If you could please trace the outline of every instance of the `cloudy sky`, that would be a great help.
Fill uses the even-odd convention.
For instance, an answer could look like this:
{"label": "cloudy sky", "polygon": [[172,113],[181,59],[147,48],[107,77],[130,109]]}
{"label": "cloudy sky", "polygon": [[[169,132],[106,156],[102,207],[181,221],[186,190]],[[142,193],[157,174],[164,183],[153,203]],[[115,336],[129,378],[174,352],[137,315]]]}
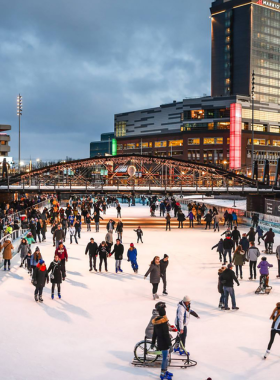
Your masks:
{"label": "cloudy sky", "polygon": [[18,156],[18,120],[16,114],[16,98],[19,92],[23,95],[22,137],[22,158],[60,159],[68,156],[75,158],[89,157],[89,142],[100,139],[100,133],[113,131],[114,114],[127,111],[157,106],[163,103],[188,97],[210,94],[210,29],[209,8],[212,0],[50,0],[46,1],[30,0],[1,0],[0,33],[0,124],[12,124],[11,141],[11,154],[16,160]]}

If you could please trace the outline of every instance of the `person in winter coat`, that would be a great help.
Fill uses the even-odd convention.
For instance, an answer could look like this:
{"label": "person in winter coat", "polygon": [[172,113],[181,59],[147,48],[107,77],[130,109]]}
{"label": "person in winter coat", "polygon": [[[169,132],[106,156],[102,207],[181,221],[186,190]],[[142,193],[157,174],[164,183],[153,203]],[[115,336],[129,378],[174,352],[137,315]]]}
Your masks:
{"label": "person in winter coat", "polygon": [[143,243],[142,236],[143,236],[143,232],[140,226],[137,226],[139,227],[135,230],[134,230],[137,234],[137,242],[138,244],[140,239],[141,243]]}
{"label": "person in winter coat", "polygon": [[246,236],[246,233],[245,233],[241,235],[243,236],[242,237],[239,243],[241,245],[242,249],[245,253],[246,256],[249,248],[249,242]]}
{"label": "person in winter coat", "polygon": [[230,229],[232,229],[233,221],[233,215],[230,213],[228,213],[228,225]]}
{"label": "person in winter coat", "polygon": [[3,252],[4,266],[4,271],[6,271],[6,268],[8,264],[8,271],[10,271],[10,262],[12,258],[12,251],[14,248],[12,244],[11,240],[8,239],[4,241],[3,244],[0,245],[0,252],[3,248]]}
{"label": "person in winter coat", "polygon": [[232,262],[231,253],[234,246],[233,242],[230,236],[228,236],[224,239],[223,243],[224,253],[224,265],[226,262],[227,253],[229,256],[229,260],[230,264]]}
{"label": "person in winter coat", "polygon": [[165,217],[166,221],[166,232],[168,229],[168,227],[170,232],[171,228],[171,217],[169,213],[170,212],[167,212],[167,216]]}
{"label": "person in winter coat", "polygon": [[113,231],[114,230],[115,222],[115,220],[114,222],[111,218],[107,224],[106,229],[107,227],[107,231],[111,231],[109,230]]}
{"label": "person in winter coat", "polygon": [[211,229],[211,225],[212,217],[210,212],[208,212],[204,218],[206,222],[206,226],[205,228],[206,230],[208,225],[210,230]]}
{"label": "person in winter coat", "polygon": [[53,246],[56,246],[57,249],[58,246],[60,241],[65,239],[65,236],[60,224],[59,224],[53,234]]}
{"label": "person in winter coat", "polygon": [[26,237],[27,242],[29,246],[30,248],[31,246],[32,245],[30,244],[35,243],[35,241],[31,232],[29,232]]}
{"label": "person in winter coat", "polygon": [[144,278],[145,280],[150,273],[150,282],[152,285],[152,289],[153,299],[155,300],[159,298],[159,297],[157,294],[158,287],[160,280],[160,258],[157,256],[155,256],[151,263],[149,268],[145,275],[144,274]]}
{"label": "person in winter coat", "polygon": [[78,214],[75,221],[74,220],[75,235],[77,238],[77,234],[79,239],[81,238],[81,221],[82,220],[78,219]]}
{"label": "person in winter coat", "polygon": [[123,258],[124,247],[121,243],[120,238],[116,239],[116,243],[112,252],[110,255],[110,256],[114,254],[115,256],[115,269],[116,273],[120,272],[124,272],[123,271],[121,268],[121,262]]}
{"label": "person in winter coat", "polygon": [[131,263],[132,268],[135,273],[138,273],[137,253],[137,249],[135,248],[133,242],[132,244],[131,242],[130,247],[127,252],[128,261],[132,262]]}
{"label": "person in winter coat", "polygon": [[263,238],[265,242],[265,248],[267,252],[268,250],[268,246],[273,244],[274,243],[274,239],[275,235],[271,227],[268,232],[266,232],[263,236]]}
{"label": "person in winter coat", "polygon": [[116,229],[117,234],[118,232],[118,239],[122,242],[123,226],[122,220],[120,219],[117,224]]}
{"label": "person in winter coat", "polygon": [[278,273],[277,278],[280,278],[280,245],[279,245],[276,250],[276,256],[278,263]]}
{"label": "person in winter coat", "polygon": [[229,294],[231,296],[232,304],[232,309],[238,310],[239,309],[236,305],[235,295],[234,291],[233,282],[234,280],[236,282],[238,287],[240,285],[232,269],[233,265],[232,264],[228,264],[227,269],[221,274],[220,279],[224,289],[224,298],[225,304],[223,309],[226,310],[231,310],[228,306],[228,298]]}
{"label": "person in winter coat", "polygon": [[187,217],[189,218],[189,226],[190,228],[194,228],[193,222],[194,220],[194,215],[192,211],[190,211]]}
{"label": "person in winter coat", "polygon": [[145,330],[145,340],[148,339],[152,340],[154,329],[153,322],[152,324],[153,319],[159,316],[159,309],[164,308],[166,308],[166,304],[163,302],[161,301],[156,304],[154,309],[152,311],[152,316]]}
{"label": "person in winter coat", "polygon": [[236,272],[236,276],[238,280],[238,272],[240,272],[240,278],[243,279],[242,267],[244,262],[244,257],[245,253],[240,245],[238,245],[234,253],[233,258],[233,262],[235,266]]}
{"label": "person in winter coat", "polygon": [[30,250],[29,246],[26,239],[24,237],[21,241],[21,242],[18,248],[18,254],[20,251],[20,255],[21,261],[20,267],[23,267],[23,263],[25,258],[27,255],[27,254]]}
{"label": "person in winter coat", "polygon": [[35,218],[36,228],[36,238],[37,236],[40,243],[41,243],[41,234],[42,230],[40,222],[40,220],[36,219]]}
{"label": "person in winter coat", "polygon": [[221,282],[221,278],[220,280],[221,275],[224,271],[226,268],[227,267],[223,267],[218,270],[218,292],[220,293],[219,308],[223,308],[224,306],[224,293],[223,284]]}
{"label": "person in winter coat", "polygon": [[249,242],[255,242],[255,238],[256,232],[255,232],[253,227],[251,227],[249,232],[247,233],[246,237],[248,237]]}
{"label": "person in winter coat", "polygon": [[214,226],[214,231],[215,233],[217,229],[219,233],[219,226],[220,218],[218,214],[215,214],[213,218]]}
{"label": "person in winter coat", "polygon": [[160,275],[162,279],[163,283],[163,293],[164,295],[168,295],[166,288],[167,286],[166,273],[167,267],[169,264],[169,256],[166,254],[164,254],[164,258],[160,260]]}
{"label": "person in winter coat", "polygon": [[223,256],[224,258],[223,251],[223,239],[221,238],[219,242],[210,249],[213,250],[215,248],[217,248],[217,252],[219,253],[219,259],[221,263],[222,261]]}
{"label": "person in winter coat", "polygon": [[224,226],[227,224],[228,220],[228,211],[226,210],[224,214]]}
{"label": "person in winter coat", "polygon": [[263,235],[264,232],[260,226],[258,226],[256,230],[256,232],[258,235],[258,245],[260,245],[260,239],[264,240]]}
{"label": "person in winter coat", "polygon": [[261,282],[263,277],[267,277],[267,286],[268,284],[269,268],[273,267],[273,265],[268,263],[266,257],[262,257],[262,259],[260,263],[259,262],[258,267],[260,270],[260,284]]}
{"label": "person in winter coat", "polygon": [[271,327],[270,340],[266,351],[264,357],[265,360],[270,353],[270,352],[272,345],[273,345],[276,334],[280,335],[280,303],[279,301],[276,305],[276,307],[273,311],[270,317],[270,318],[273,322]]}
{"label": "person in winter coat", "polygon": [[178,212],[177,219],[179,223],[178,226],[178,228],[183,228],[183,223],[185,220],[186,219],[184,214],[180,209]]}
{"label": "person in winter coat", "polygon": [[117,212],[117,218],[120,217],[121,219],[121,207],[119,203],[118,204],[116,208]]}
{"label": "person in winter coat", "polygon": [[161,375],[160,376],[161,379],[169,379],[174,375],[167,371],[168,367],[168,357],[169,351],[172,347],[171,342],[169,331],[168,319],[166,315],[165,308],[161,308],[158,312],[159,312],[159,316],[158,316],[152,321],[154,329],[152,340],[152,344],[151,348],[155,347],[155,343],[157,340],[157,349],[161,351],[162,353]]}
{"label": "person in winter coat", "polygon": [[40,259],[33,272],[32,281],[33,285],[37,288],[35,288],[34,297],[36,302],[38,302],[38,293],[39,295],[39,302],[43,302],[42,296],[43,290],[45,286],[46,281],[49,282],[49,279],[47,269],[44,260]]}
{"label": "person in winter coat", "polygon": [[63,241],[60,241],[58,247],[55,252],[55,256],[56,254],[59,258],[61,262],[62,274],[62,279],[64,282],[66,275],[66,263],[68,260],[68,255],[66,247],[63,245]]}
{"label": "person in winter coat", "polygon": [[98,248],[99,257],[100,259],[99,268],[99,272],[101,272],[102,266],[103,261],[104,261],[105,267],[105,271],[108,272],[107,265],[107,257],[109,254],[108,247],[107,249],[106,243],[107,242],[103,241]]}
{"label": "person in winter coat", "polygon": [[237,230],[237,226],[235,226],[231,234],[232,240],[233,240],[234,248],[235,249],[239,244],[239,240],[241,239],[241,235],[238,229]]}
{"label": "person in winter coat", "polygon": [[163,218],[166,210],[166,207],[163,201],[160,203],[160,216],[163,216]]}
{"label": "person in winter coat", "polygon": [[[98,246],[96,242],[95,243],[94,238],[91,238],[89,244],[88,242],[85,252],[85,254],[86,256],[88,252],[89,254],[89,264],[90,268],[89,271],[92,271],[93,267],[96,272],[97,272],[96,263],[96,258],[98,254]],[[93,265],[92,263],[93,260]]]}
{"label": "person in winter coat", "polygon": [[234,225],[238,226],[238,222],[237,215],[235,211],[233,211],[232,214],[232,219],[233,225]]}
{"label": "person in winter coat", "polygon": [[70,244],[72,244],[72,239],[74,238],[77,245],[78,243],[78,241],[76,235],[76,231],[73,225],[70,225],[69,229],[67,230],[69,230],[70,240]]}
{"label": "person in winter coat", "polygon": [[112,245],[113,245],[113,231],[111,230],[109,230],[105,236],[105,239],[108,250],[109,255],[110,254]]}
{"label": "person in winter coat", "polygon": [[31,256],[30,264],[31,266],[32,272],[33,274],[36,267],[40,260],[44,259],[43,258],[40,251],[39,247],[37,246],[34,252]]}
{"label": "person in winter coat", "polygon": [[85,221],[87,225],[87,231],[91,231],[91,223],[92,219],[89,213],[87,213],[85,217]]}
{"label": "person in winter coat", "polygon": [[31,262],[31,257],[32,253],[30,247],[24,259],[23,260],[23,265],[26,259],[27,264],[26,267],[27,265],[28,274],[31,274],[32,273]]}
{"label": "person in winter coat", "polygon": [[100,219],[103,220],[103,218],[98,214],[100,213],[94,212],[94,216],[93,217],[95,224],[96,232],[99,232]]}
{"label": "person in winter coat", "polygon": [[[180,333],[180,339],[184,347],[185,347],[185,343],[187,335],[187,327],[189,323],[190,317],[191,315],[197,317],[195,318],[199,318],[198,314],[192,310],[191,309],[191,301],[190,297],[186,295],[187,296],[184,296],[183,300],[178,303],[177,308],[175,321],[175,325]],[[180,347],[178,343],[173,351],[178,352],[182,355],[186,355],[186,353],[185,352],[180,350]]]}
{"label": "person in winter coat", "polygon": [[64,234],[64,243],[66,238],[67,233],[68,223],[67,216],[65,215],[62,220],[61,225],[62,223],[62,230]]}
{"label": "person in winter coat", "polygon": [[260,256],[259,248],[255,247],[254,242],[250,242],[250,246],[248,250],[247,257],[248,261],[249,259],[250,271],[250,278],[248,279],[252,280],[253,278],[253,273],[254,275],[254,279],[256,279],[256,269],[258,257]]}
{"label": "person in winter coat", "polygon": [[60,260],[58,256],[59,255],[55,255],[54,259],[49,266],[48,271],[49,274],[51,271],[50,278],[52,284],[51,293],[51,299],[54,299],[54,295],[55,285],[57,285],[58,298],[61,299],[61,293],[62,273],[62,268]]}

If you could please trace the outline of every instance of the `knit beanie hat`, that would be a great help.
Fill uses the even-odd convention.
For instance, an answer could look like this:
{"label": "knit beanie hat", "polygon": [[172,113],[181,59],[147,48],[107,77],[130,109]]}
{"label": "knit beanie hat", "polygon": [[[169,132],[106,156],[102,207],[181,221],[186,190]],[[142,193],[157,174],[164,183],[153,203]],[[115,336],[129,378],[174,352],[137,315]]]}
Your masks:
{"label": "knit beanie hat", "polygon": [[166,254],[164,254],[164,258],[168,258],[170,257]]}
{"label": "knit beanie hat", "polygon": [[44,260],[40,259],[39,262],[40,265],[44,264]]}

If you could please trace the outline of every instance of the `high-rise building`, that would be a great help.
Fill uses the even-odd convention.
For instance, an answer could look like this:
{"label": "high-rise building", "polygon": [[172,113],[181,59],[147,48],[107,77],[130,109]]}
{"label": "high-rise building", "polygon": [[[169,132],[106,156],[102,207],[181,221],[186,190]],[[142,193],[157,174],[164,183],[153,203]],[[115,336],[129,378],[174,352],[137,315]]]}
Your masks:
{"label": "high-rise building", "polygon": [[280,103],[280,6],[279,1],[257,0],[217,0],[212,3],[211,11],[212,29],[212,96],[238,95],[247,96],[251,96],[251,77],[253,70],[255,73],[255,100],[266,103]]}
{"label": "high-rise building", "polygon": [[10,125],[0,125],[0,157],[7,157],[9,152],[10,152],[10,145],[9,147],[10,136],[4,132],[12,129]]}

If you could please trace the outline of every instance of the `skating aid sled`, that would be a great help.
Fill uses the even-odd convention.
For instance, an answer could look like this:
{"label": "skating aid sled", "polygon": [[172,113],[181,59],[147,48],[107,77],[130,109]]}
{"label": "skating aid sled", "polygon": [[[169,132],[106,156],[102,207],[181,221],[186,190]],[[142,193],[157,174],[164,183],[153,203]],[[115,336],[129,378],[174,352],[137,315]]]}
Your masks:
{"label": "skating aid sled", "polygon": [[272,289],[272,287],[268,285],[268,276],[263,276],[260,280],[260,284],[256,291],[255,290],[255,294],[270,294],[270,292]]}

